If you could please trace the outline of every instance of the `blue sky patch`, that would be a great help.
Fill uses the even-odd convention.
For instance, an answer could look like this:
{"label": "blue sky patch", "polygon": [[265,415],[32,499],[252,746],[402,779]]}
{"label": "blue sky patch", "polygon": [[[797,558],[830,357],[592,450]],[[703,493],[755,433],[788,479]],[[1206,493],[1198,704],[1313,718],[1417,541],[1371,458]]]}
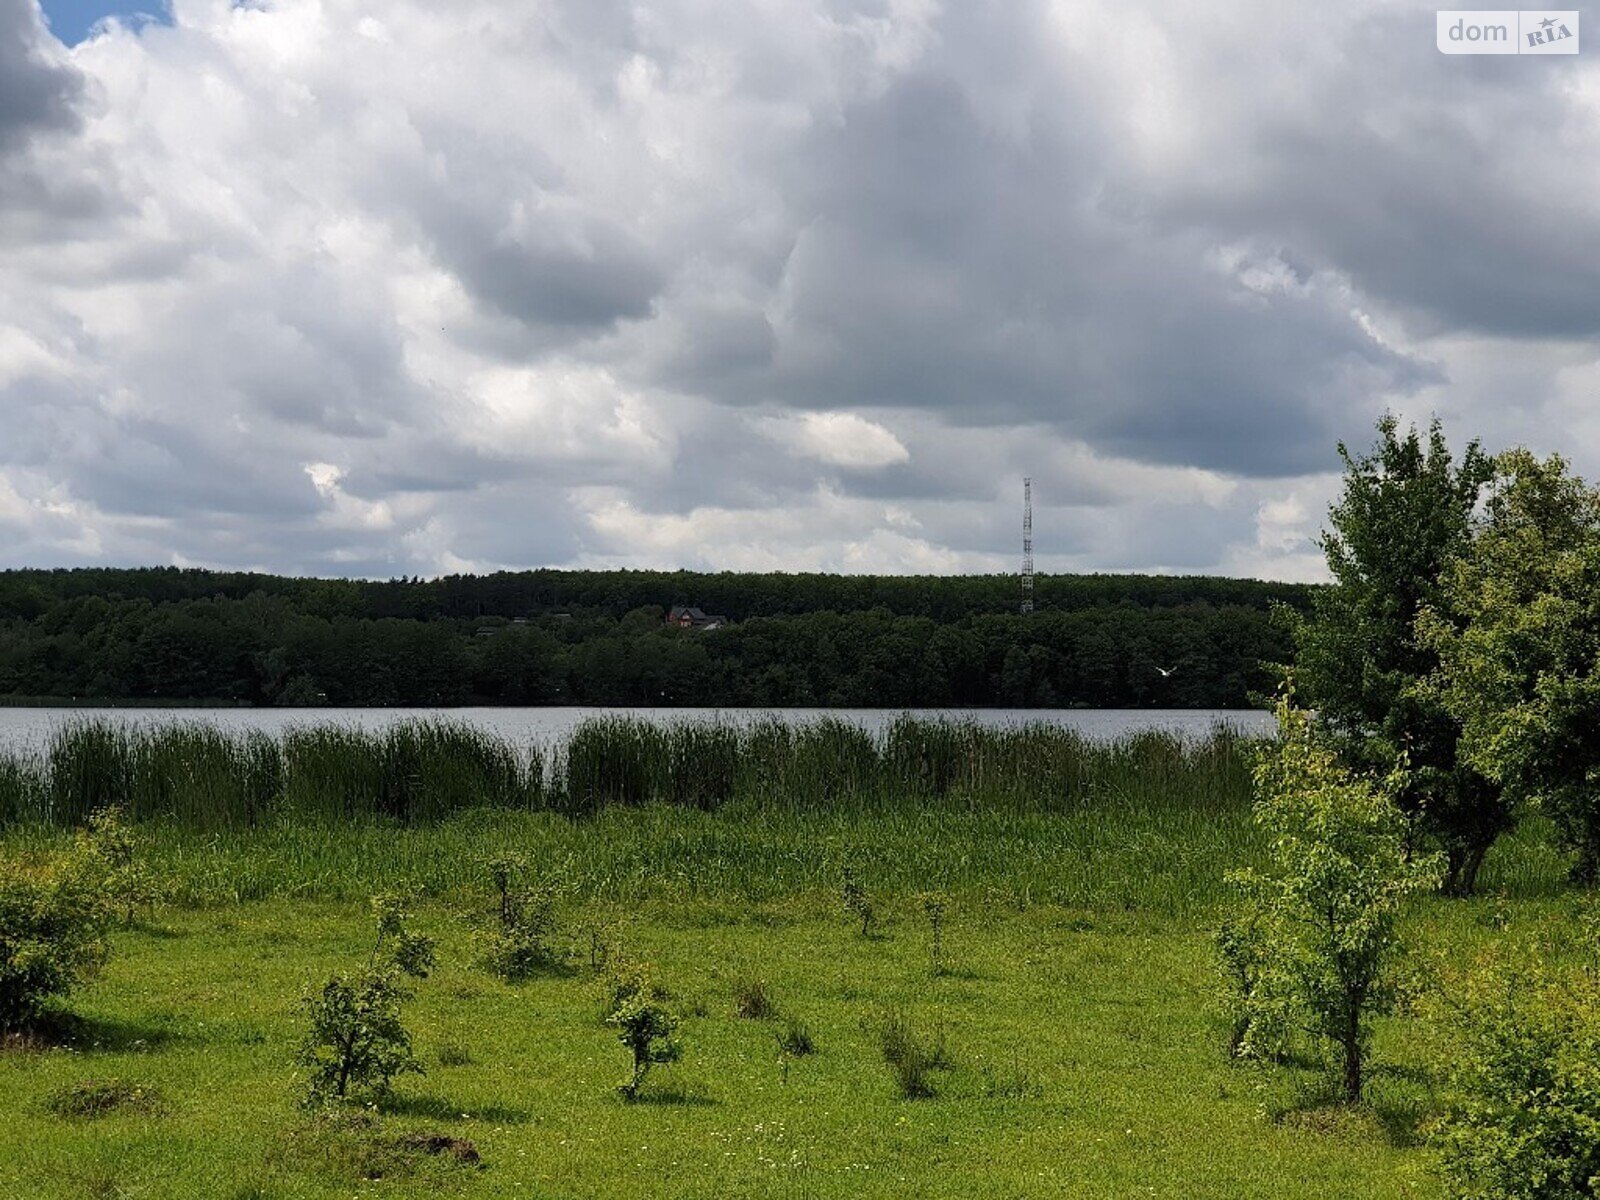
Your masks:
{"label": "blue sky patch", "polygon": [[105,17],[114,15],[129,18],[152,19],[165,22],[168,18],[166,5],[160,0],[42,0],[42,6],[52,31],[57,38],[68,45],[74,45],[84,40],[96,22]]}

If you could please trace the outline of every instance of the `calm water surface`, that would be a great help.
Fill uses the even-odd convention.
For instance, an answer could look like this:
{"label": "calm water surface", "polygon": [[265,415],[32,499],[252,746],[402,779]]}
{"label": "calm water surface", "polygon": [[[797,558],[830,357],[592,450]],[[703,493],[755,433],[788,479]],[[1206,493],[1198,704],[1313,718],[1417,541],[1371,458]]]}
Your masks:
{"label": "calm water surface", "polygon": [[1219,723],[1247,733],[1269,733],[1274,726],[1271,713],[1258,710],[918,709],[822,709],[814,708],[714,709],[582,707],[405,709],[352,709],[118,708],[0,708],[0,748],[20,749],[41,747],[56,728],[74,721],[95,720],[144,725],[200,722],[235,731],[258,729],[276,733],[292,726],[331,724],[379,728],[402,721],[435,718],[466,722],[519,744],[561,742],[581,720],[612,714],[661,722],[712,721],[743,724],[767,717],[802,724],[833,716],[875,733],[904,712],[932,719],[969,720],[993,727],[1043,722],[1072,729],[1097,740],[1110,740],[1149,729],[1169,730],[1187,736],[1204,736]]}

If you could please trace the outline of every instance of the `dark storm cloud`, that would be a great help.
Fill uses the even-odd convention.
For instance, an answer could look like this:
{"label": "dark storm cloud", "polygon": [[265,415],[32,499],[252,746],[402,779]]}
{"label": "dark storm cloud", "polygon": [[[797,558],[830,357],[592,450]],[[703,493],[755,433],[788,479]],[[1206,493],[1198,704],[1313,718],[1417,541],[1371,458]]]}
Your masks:
{"label": "dark storm cloud", "polygon": [[[1141,183],[1160,224],[1276,239],[1318,263],[1342,270],[1367,297],[1405,313],[1420,332],[1470,331],[1517,338],[1581,338],[1600,334],[1600,209],[1594,202],[1600,133],[1592,100],[1581,100],[1582,58],[1446,57],[1418,32],[1421,14],[1408,11],[1376,14],[1318,34],[1341,43],[1326,55],[1333,68],[1305,73],[1303,101],[1279,111],[1265,105],[1241,120],[1234,105],[1218,112],[1216,153],[1194,170]],[[1217,46],[1201,42],[1199,53],[1215,53]]]}
{"label": "dark storm cloud", "polygon": [[[1425,367],[1373,340],[1351,316],[1348,297],[1302,285],[1269,295],[1251,293],[1207,259],[1213,243],[1201,233],[1164,233],[1120,214],[1103,200],[1108,150],[1076,126],[1091,99],[1063,90],[1012,134],[989,127],[956,80],[934,68],[846,111],[840,128],[821,131],[798,157],[788,183],[806,217],[780,283],[782,321],[765,358],[764,323],[718,321],[702,373],[680,365],[676,385],[725,396],[822,407],[863,406],[940,410],[958,424],[1040,422],[1137,460],[1206,466],[1253,475],[1295,475],[1325,460],[1334,415],[1373,404],[1372,397],[1434,378]],[[727,368],[729,326],[743,334],[743,370]]]}
{"label": "dark storm cloud", "polygon": [[593,223],[570,245],[527,245],[511,239],[490,240],[474,230],[443,239],[444,259],[477,297],[510,317],[530,325],[606,327],[623,318],[647,316],[664,279],[638,243],[619,230]]}
{"label": "dark storm cloud", "polygon": [[83,92],[83,81],[78,71],[48,58],[43,48],[47,37],[35,0],[0,0],[0,152],[16,147],[38,132],[75,129],[79,120],[77,107]]}

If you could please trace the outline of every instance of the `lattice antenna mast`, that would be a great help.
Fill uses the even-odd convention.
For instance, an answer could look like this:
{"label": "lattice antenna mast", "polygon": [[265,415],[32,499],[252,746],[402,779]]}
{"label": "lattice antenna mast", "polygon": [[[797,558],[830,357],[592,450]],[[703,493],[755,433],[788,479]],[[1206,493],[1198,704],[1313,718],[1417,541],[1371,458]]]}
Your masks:
{"label": "lattice antenna mast", "polygon": [[1031,477],[1024,479],[1024,500],[1021,581],[1022,595],[1021,612],[1025,615],[1034,611],[1034,569],[1032,523]]}

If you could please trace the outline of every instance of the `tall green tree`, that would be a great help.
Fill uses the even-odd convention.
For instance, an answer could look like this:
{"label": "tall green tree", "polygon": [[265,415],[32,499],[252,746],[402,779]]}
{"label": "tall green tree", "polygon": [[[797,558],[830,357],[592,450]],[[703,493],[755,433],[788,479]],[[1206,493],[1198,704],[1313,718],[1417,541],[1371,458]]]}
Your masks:
{"label": "tall green tree", "polygon": [[1542,460],[1521,449],[1501,454],[1488,502],[1468,547],[1447,577],[1438,607],[1426,611],[1418,633],[1439,661],[1433,693],[1463,728],[1462,757],[1501,786],[1510,800],[1537,804],[1551,815],[1564,842],[1576,854],[1575,877],[1590,884],[1600,880],[1600,494],[1573,475],[1559,455]]}
{"label": "tall green tree", "polygon": [[1444,574],[1469,541],[1473,511],[1492,473],[1492,462],[1474,441],[1456,462],[1435,419],[1424,436],[1414,426],[1402,434],[1393,414],[1378,421],[1376,445],[1360,456],[1339,445],[1345,484],[1320,543],[1336,585],[1315,595],[1311,614],[1293,618],[1297,654],[1295,680],[1300,697],[1338,737],[1342,753],[1357,767],[1384,776],[1405,765],[1404,783],[1395,799],[1417,827],[1446,854],[1445,891],[1469,895],[1487,849],[1512,824],[1512,809],[1496,784],[1460,756],[1461,722],[1425,682],[1438,668],[1437,651],[1417,636],[1418,614],[1440,605]]}

